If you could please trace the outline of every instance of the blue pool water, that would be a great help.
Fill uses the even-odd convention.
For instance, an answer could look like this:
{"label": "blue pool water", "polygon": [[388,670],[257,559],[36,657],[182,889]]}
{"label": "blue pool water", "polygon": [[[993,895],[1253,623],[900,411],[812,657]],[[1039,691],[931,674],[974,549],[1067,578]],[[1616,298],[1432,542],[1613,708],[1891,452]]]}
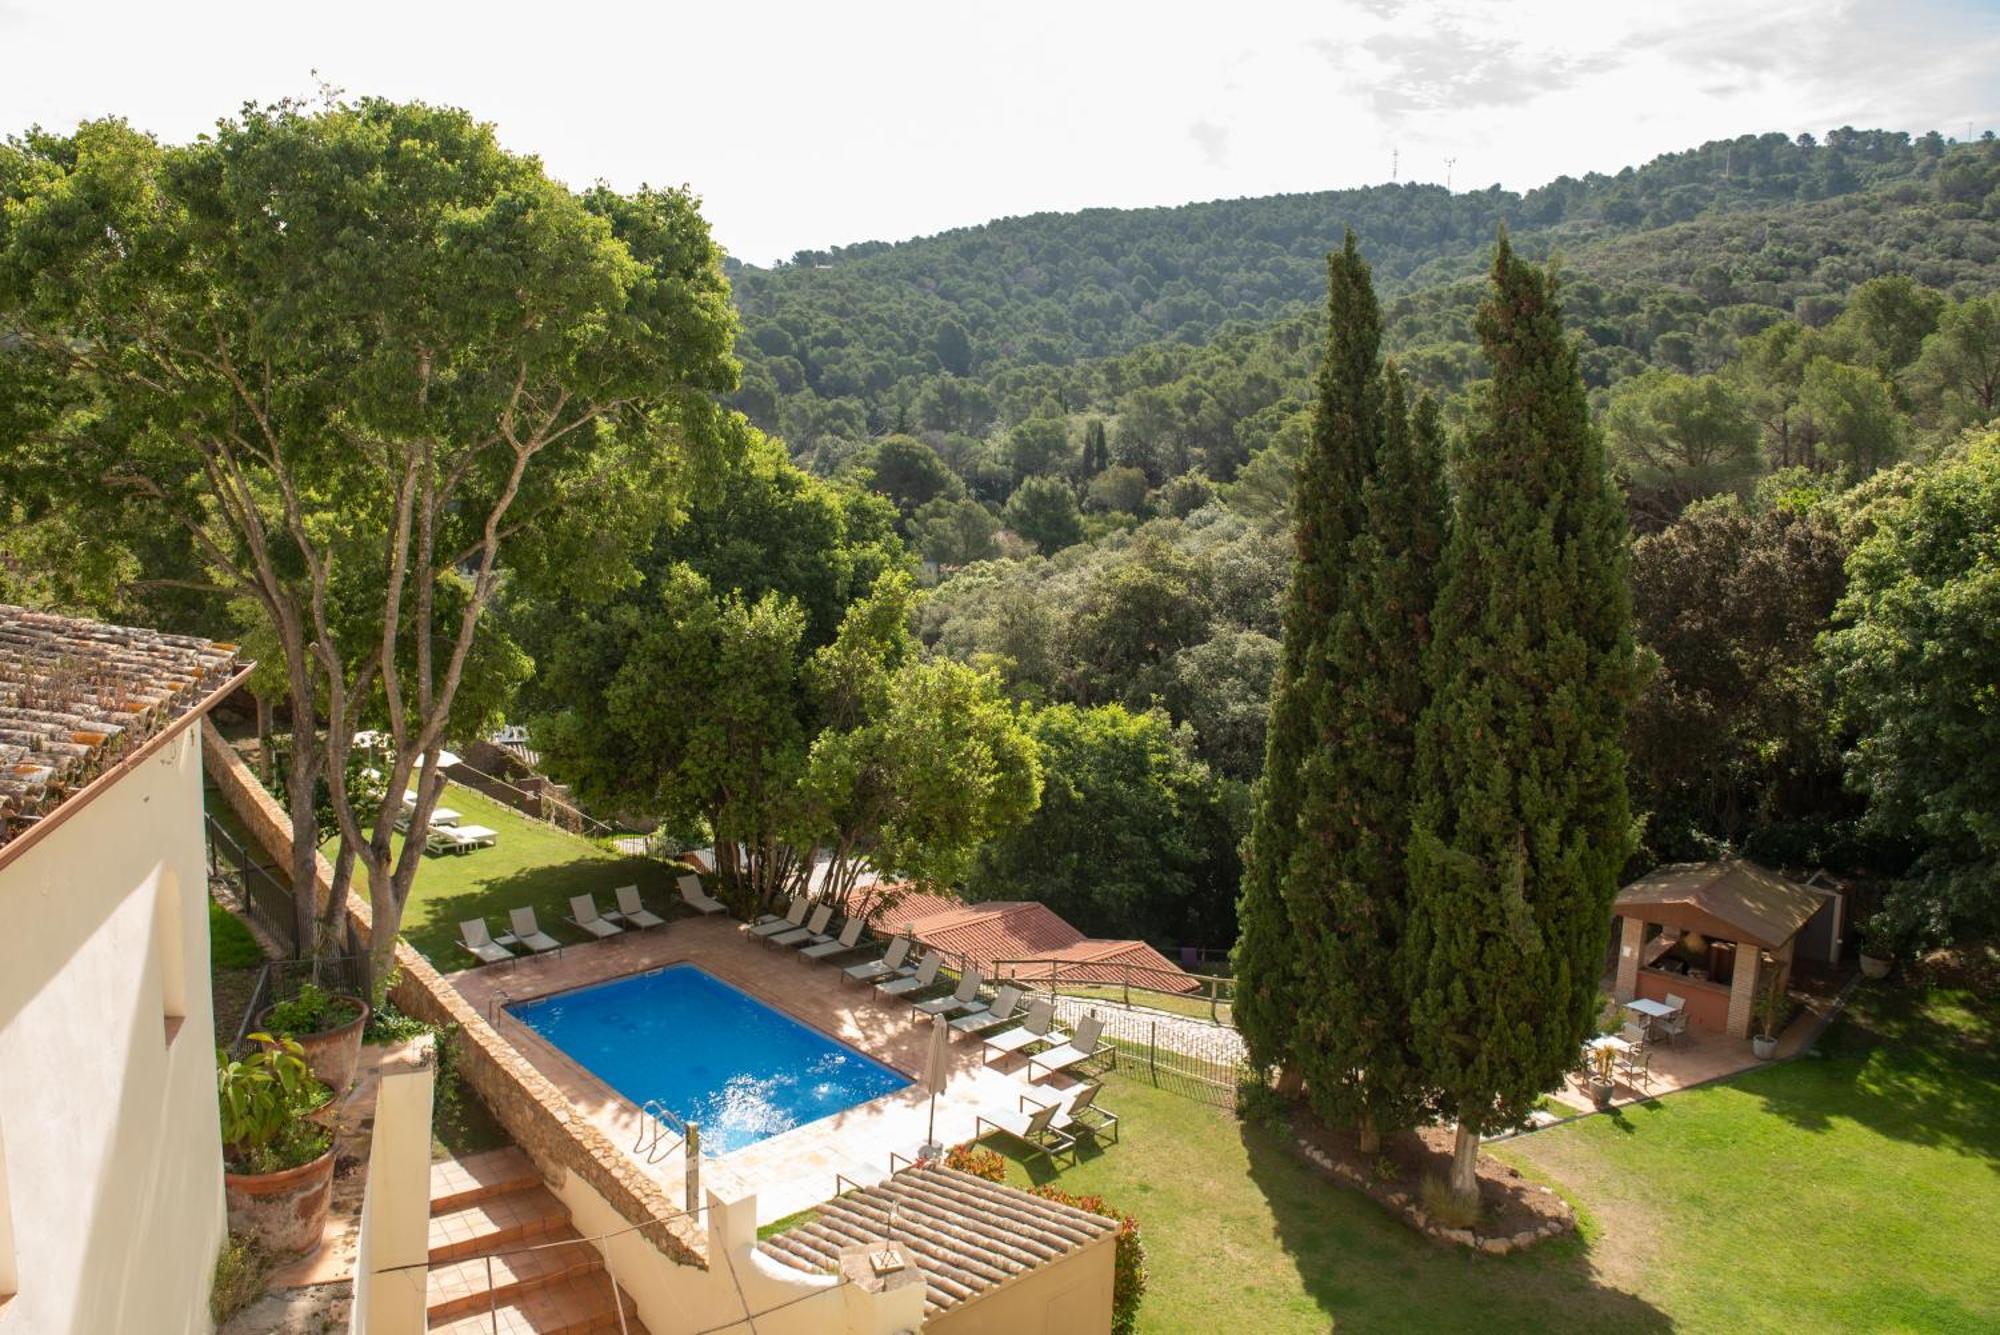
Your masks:
{"label": "blue pool water", "polygon": [[685,1120],[699,1122],[705,1151],[724,1154],[905,1087],[913,1082],[890,1068],[795,1021],[688,963],[663,969],[507,1007],[510,1013],[637,1106],[654,1099]]}

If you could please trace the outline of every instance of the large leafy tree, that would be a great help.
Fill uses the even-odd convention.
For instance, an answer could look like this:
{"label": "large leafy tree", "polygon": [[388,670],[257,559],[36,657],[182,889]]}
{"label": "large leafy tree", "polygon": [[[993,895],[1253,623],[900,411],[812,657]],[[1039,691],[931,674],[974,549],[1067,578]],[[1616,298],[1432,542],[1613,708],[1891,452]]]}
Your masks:
{"label": "large leafy tree", "polygon": [[1801,483],[1796,471],[1760,488],[1751,500],[1722,496],[1691,506],[1676,523],[1633,544],[1634,615],[1638,640],[1655,661],[1630,717],[1631,783],[1648,811],[1647,848],[1662,859],[1697,858],[1723,845],[1795,862],[1824,851],[1833,816],[1839,814],[1840,769],[1814,644],[1842,593],[1848,545],[1831,502]]}
{"label": "large leafy tree", "polygon": [[1904,496],[1887,498],[1876,507],[1874,532],[1857,547],[1848,564],[1849,586],[1822,646],[1834,679],[1842,723],[1857,740],[1849,758],[1849,778],[1867,795],[1870,820],[1887,833],[1920,839],[1924,847],[1918,871],[1943,896],[1959,925],[1989,929],[2000,915],[2000,897],[1994,889],[2000,864],[2000,569],[2000,438],[1988,433],[1918,475]]}
{"label": "large leafy tree", "polygon": [[1303,1047],[1317,1039],[1300,1030],[1299,991],[1313,985],[1308,961],[1320,950],[1331,871],[1327,846],[1330,812],[1313,809],[1308,774],[1329,744],[1339,744],[1327,725],[1337,714],[1338,682],[1332,677],[1328,643],[1348,592],[1349,547],[1365,524],[1363,488],[1380,443],[1383,387],[1378,308],[1368,268],[1350,232],[1344,250],[1328,257],[1328,336],[1315,399],[1311,442],[1301,462],[1292,500],[1295,554],[1268,731],[1265,770],[1257,792],[1246,859],[1234,969],[1239,982],[1235,1013],[1254,1067],[1283,1064],[1295,1071]]}
{"label": "large leafy tree", "polygon": [[1711,375],[1693,377],[1669,370],[1654,370],[1621,385],[1612,398],[1604,422],[1613,459],[1625,476],[1635,512],[1648,529],[1671,521],[1692,499],[1736,488],[1747,482],[1759,465],[1759,426],[1725,380]]}
{"label": "large leafy tree", "polygon": [[1212,828],[1232,821],[1228,792],[1191,752],[1191,739],[1158,712],[1136,712],[1114,704],[1089,709],[1062,704],[1033,712],[1026,723],[1041,758],[1041,802],[1030,819],[981,847],[965,891],[974,900],[1032,899],[1046,903],[1088,935],[1147,939],[1165,946],[1227,939],[1230,897],[1237,880],[1228,838],[1214,838]]}
{"label": "large leafy tree", "polygon": [[1625,524],[1589,417],[1574,347],[1564,333],[1551,277],[1516,256],[1503,234],[1492,267],[1492,290],[1477,323],[1494,375],[1476,403],[1455,480],[1456,514],[1448,543],[1426,668],[1431,696],[1420,726],[1418,797],[1410,849],[1412,1005],[1417,1047],[1444,1112],[1459,1123],[1451,1186],[1462,1194],[1474,1193],[1478,1138],[1517,1121],[1570,1067],[1593,1014],[1617,877],[1634,841],[1625,781],[1624,718],[1636,684]]}
{"label": "large leafy tree", "polygon": [[[418,787],[417,825],[425,824],[441,786],[436,760],[485,614],[504,575],[577,589],[625,572],[628,544],[732,434],[712,398],[735,387],[734,326],[718,255],[693,200],[680,192],[572,193],[463,111],[373,100],[251,108],[191,145],[166,146],[115,121],[88,123],[71,136],[26,135],[0,152],[0,316],[15,353],[46,367],[60,407],[3,444],[13,483],[95,507],[112,530],[177,529],[199,554],[200,568],[172,574],[254,606],[280,662],[297,736],[287,776],[302,930],[310,923],[315,848],[314,786],[326,779],[344,853],[367,871],[379,979],[422,856],[422,841],[391,849],[392,820],[406,785]],[[386,726],[396,746],[379,802],[346,791],[347,751],[364,722]]]}

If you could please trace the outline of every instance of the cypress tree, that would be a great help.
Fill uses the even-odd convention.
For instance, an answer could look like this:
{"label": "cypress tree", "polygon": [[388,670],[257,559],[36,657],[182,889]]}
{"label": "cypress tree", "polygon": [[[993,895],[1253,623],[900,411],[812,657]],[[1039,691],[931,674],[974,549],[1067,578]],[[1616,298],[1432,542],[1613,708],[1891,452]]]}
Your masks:
{"label": "cypress tree", "polygon": [[1299,468],[1293,499],[1295,552],[1277,676],[1273,686],[1264,774],[1259,782],[1245,860],[1234,971],[1238,982],[1233,1014],[1256,1069],[1282,1064],[1296,1075],[1298,1006],[1303,989],[1313,986],[1305,966],[1324,918],[1329,872],[1324,854],[1326,812],[1306,809],[1307,771],[1326,746],[1333,701],[1327,646],[1346,588],[1348,548],[1364,522],[1362,487],[1378,446],[1382,403],[1379,315],[1369,272],[1350,230],[1342,251],[1328,257],[1328,343],[1318,375],[1311,440]]}
{"label": "cypress tree", "polygon": [[1412,1124],[1427,1107],[1429,1091],[1412,1044],[1403,956],[1408,894],[1406,863],[1414,785],[1417,724],[1428,695],[1422,666],[1445,535],[1446,502],[1437,409],[1427,396],[1419,403],[1412,428],[1402,379],[1392,365],[1386,372],[1381,444],[1363,487],[1363,528],[1350,546],[1345,595],[1329,641],[1326,710],[1332,725],[1306,776],[1305,823],[1315,829],[1328,876],[1318,932],[1300,934],[1318,947],[1306,963],[1300,1014],[1299,1062],[1314,1109],[1329,1120],[1357,1120],[1364,1153],[1378,1149],[1380,1130]]}
{"label": "cypress tree", "polygon": [[1426,670],[1431,697],[1419,729],[1418,797],[1409,852],[1411,999],[1416,1048],[1438,1093],[1438,1110],[1459,1122],[1451,1186],[1473,1193],[1479,1136],[1516,1123],[1573,1063],[1593,1013],[1618,873],[1633,843],[1622,741],[1624,716],[1636,683],[1625,524],[1589,417],[1575,351],[1564,334],[1550,276],[1514,256],[1503,232],[1477,328],[1494,373],[1478,400],[1456,474],[1457,509],[1446,549]]}

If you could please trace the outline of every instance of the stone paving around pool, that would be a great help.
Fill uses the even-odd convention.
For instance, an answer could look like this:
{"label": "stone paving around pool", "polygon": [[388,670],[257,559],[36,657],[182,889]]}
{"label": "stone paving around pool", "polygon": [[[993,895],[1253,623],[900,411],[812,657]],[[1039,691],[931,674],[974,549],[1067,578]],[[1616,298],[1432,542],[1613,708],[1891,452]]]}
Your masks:
{"label": "stone paving around pool", "polygon": [[[804,960],[791,950],[767,945],[730,918],[673,919],[666,927],[632,932],[540,957],[461,971],[448,981],[568,1098],[573,1108],[622,1147],[633,1148],[652,1132],[638,1108],[508,1014],[505,1005],[681,962],[692,963],[793,1018],[919,1081],[930,1038],[930,1022],[848,980],[836,965]],[[759,1225],[802,1211],[837,1194],[836,1173],[856,1184],[872,1184],[890,1175],[892,1153],[912,1158],[925,1139],[929,1099],[919,1084],[702,1163],[701,1185],[731,1199],[755,1192]],[[952,1080],[937,1101],[936,1139],[946,1145],[973,1139],[976,1116],[1016,1112],[1024,1093],[1067,1086],[1063,1076],[1030,1086],[1026,1059],[1015,1055],[987,1065],[976,1037],[957,1035]],[[677,1149],[651,1165],[641,1153],[633,1159],[678,1202],[684,1198],[686,1160]],[[859,952],[839,958],[848,964],[870,957]]]}

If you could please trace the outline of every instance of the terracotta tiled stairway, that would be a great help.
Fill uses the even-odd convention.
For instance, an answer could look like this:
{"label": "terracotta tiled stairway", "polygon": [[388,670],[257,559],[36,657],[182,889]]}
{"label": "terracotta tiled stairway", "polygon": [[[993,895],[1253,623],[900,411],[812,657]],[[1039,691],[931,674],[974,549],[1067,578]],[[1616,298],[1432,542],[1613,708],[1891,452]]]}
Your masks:
{"label": "terracotta tiled stairway", "polygon": [[[539,1173],[520,1149],[508,1148],[432,1165],[427,1328],[435,1335],[595,1335],[606,1332],[645,1335],[630,1298],[621,1291],[614,1306],[612,1286],[596,1247],[582,1241],[561,1202],[544,1187]],[[488,1256],[491,1260],[491,1293],[488,1282]]]}

